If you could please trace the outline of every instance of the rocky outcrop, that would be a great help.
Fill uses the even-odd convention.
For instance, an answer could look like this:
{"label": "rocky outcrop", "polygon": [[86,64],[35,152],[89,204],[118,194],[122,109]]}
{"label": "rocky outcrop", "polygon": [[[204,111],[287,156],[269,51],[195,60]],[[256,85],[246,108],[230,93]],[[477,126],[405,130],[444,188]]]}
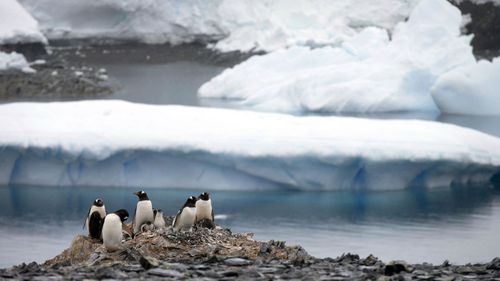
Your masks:
{"label": "rocky outcrop", "polygon": [[295,263],[302,263],[311,258],[301,246],[286,246],[284,242],[271,241],[267,242],[262,242],[252,239],[252,234],[236,234],[227,229],[218,227],[211,229],[197,226],[192,232],[175,232],[170,228],[166,230],[141,233],[134,238],[124,242],[122,251],[108,252],[100,242],[85,236],[79,235],[74,239],[70,247],[54,258],[46,261],[44,265],[50,267],[63,264],[90,266],[112,264],[118,262],[135,262],[142,263],[146,260],[160,260],[169,262],[196,263],[223,261],[231,265],[243,265],[257,261],[266,262],[273,260],[287,261]]}
{"label": "rocky outcrop", "polygon": [[478,4],[477,1],[463,0],[451,0],[451,2],[457,6],[464,15],[470,15],[470,21],[465,25],[466,33],[469,34],[474,34],[471,44],[472,44],[475,56],[477,57],[490,59],[499,55],[500,55],[500,6],[491,2],[487,2],[482,4]]}

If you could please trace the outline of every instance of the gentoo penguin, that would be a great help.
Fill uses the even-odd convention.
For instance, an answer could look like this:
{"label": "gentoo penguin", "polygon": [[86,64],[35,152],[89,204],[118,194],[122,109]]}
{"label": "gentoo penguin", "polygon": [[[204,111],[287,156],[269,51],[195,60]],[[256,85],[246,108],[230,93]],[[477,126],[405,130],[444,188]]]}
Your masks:
{"label": "gentoo penguin", "polygon": [[202,220],[207,219],[213,222],[214,220],[214,215],[212,207],[211,200],[209,197],[209,193],[205,192],[204,192],[197,198],[196,205],[196,216],[195,223],[197,223]]}
{"label": "gentoo penguin", "polygon": [[174,231],[177,231],[190,228],[194,225],[195,221],[196,211],[196,197],[192,196],[190,196],[187,200],[183,206],[178,212],[173,221],[172,228],[173,226]]}
{"label": "gentoo penguin", "polygon": [[120,250],[123,236],[122,233],[122,225],[125,220],[127,220],[129,215],[127,211],[123,209],[121,209],[109,214],[105,217],[103,226],[102,231],[102,235],[103,243],[106,249],[110,251]]}
{"label": "gentoo penguin", "polygon": [[160,229],[165,227],[166,224],[164,218],[163,213],[161,209],[155,209],[153,210],[154,216],[154,226],[156,229]]}
{"label": "gentoo penguin", "polygon": [[88,227],[87,228],[89,232],[89,236],[96,239],[101,239],[101,233],[103,221],[106,215],[104,203],[102,199],[98,198],[93,201],[93,202],[89,209],[84,223],[84,227]]}
{"label": "gentoo penguin", "polygon": [[140,232],[142,225],[148,222],[153,223],[154,221],[154,216],[153,211],[152,204],[148,197],[147,193],[143,191],[139,191],[134,193],[138,198],[139,200],[137,203],[136,208],[134,214],[133,223],[133,227],[134,235]]}

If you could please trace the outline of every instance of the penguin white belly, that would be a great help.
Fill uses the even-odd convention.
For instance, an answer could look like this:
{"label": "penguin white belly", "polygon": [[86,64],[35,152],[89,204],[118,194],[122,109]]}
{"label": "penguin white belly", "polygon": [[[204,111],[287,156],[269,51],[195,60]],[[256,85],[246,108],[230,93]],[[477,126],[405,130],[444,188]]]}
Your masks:
{"label": "penguin white belly", "polygon": [[207,200],[198,200],[196,203],[196,222],[206,219],[212,220],[212,210],[211,199]]}
{"label": "penguin white belly", "polygon": [[120,249],[122,240],[122,223],[119,216],[115,214],[110,214],[105,217],[104,224],[102,230],[102,237],[104,246],[109,250],[115,250]]}
{"label": "penguin white belly", "polygon": [[[106,215],[105,206],[102,206],[100,207],[92,205],[90,211],[88,215],[90,216],[94,211],[96,211],[100,214],[101,218],[105,218]],[[87,217],[86,222],[86,229],[89,229],[89,217]]]}
{"label": "penguin white belly", "polygon": [[154,216],[151,201],[147,200],[143,200],[138,202],[136,208],[136,212],[134,220],[134,234],[138,233],[141,229],[142,224],[149,222],[153,223],[154,221]]}
{"label": "penguin white belly", "polygon": [[186,207],[182,209],[182,211],[174,223],[174,230],[179,231],[177,230],[188,229],[194,224],[195,220],[196,212],[196,208],[194,207]]}

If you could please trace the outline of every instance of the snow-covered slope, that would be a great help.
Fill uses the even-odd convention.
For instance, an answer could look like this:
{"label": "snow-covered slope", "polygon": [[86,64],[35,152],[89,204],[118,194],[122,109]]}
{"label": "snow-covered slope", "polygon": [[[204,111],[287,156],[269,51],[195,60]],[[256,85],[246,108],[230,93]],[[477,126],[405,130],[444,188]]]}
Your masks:
{"label": "snow-covered slope", "polygon": [[5,44],[28,43],[47,43],[45,36],[39,31],[37,21],[15,0],[0,0],[0,45]]}
{"label": "snow-covered slope", "polygon": [[113,186],[141,186],[171,188],[202,188],[242,190],[292,188],[310,190],[328,190],[358,188],[377,189],[398,189],[412,186],[421,187],[449,186],[455,184],[487,184],[493,175],[500,173],[500,139],[466,128],[425,121],[394,121],[339,117],[296,117],[287,115],[204,108],[134,104],[121,101],[86,101],[62,103],[17,103],[0,105],[0,183],[48,185]]}
{"label": "snow-covered slope", "polygon": [[423,0],[413,10],[408,21],[397,25],[391,40],[385,30],[373,27],[365,29],[357,35],[347,40],[339,48],[329,47],[313,49],[305,47],[298,47],[254,57],[224,72],[199,88],[199,95],[204,98],[224,98],[232,100],[234,104],[259,110],[287,112],[317,111],[334,112],[377,112],[400,111],[438,111],[429,90],[440,75],[459,66],[470,64],[475,62],[469,42],[471,37],[460,36],[461,14],[459,10],[444,0]]}
{"label": "snow-covered slope", "polygon": [[418,0],[347,0],[334,2],[326,0],[269,0],[255,1],[209,0],[205,1],[193,0],[180,1],[176,0],[105,0],[91,1],[69,0],[19,0],[39,20],[45,33],[51,38],[100,37],[127,39],[137,39],[152,43],[179,43],[197,41],[220,40],[213,46],[222,51],[238,50],[242,51],[259,50],[270,51],[293,45],[316,45],[335,44],[357,33],[360,28],[368,26],[375,26],[392,29],[396,23],[404,19]]}

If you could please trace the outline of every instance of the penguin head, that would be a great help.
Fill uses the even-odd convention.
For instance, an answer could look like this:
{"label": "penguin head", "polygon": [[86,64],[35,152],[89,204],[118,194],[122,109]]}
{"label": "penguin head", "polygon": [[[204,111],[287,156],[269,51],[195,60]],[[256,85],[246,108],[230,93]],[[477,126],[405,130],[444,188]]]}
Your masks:
{"label": "penguin head", "polygon": [[100,198],[98,198],[94,200],[93,205],[98,207],[102,207],[104,204],[103,200]]}
{"label": "penguin head", "polygon": [[119,216],[122,222],[122,223],[128,219],[129,215],[129,213],[124,209],[120,209],[114,212],[114,213]]}
{"label": "penguin head", "polygon": [[138,197],[139,201],[145,200],[149,200],[147,193],[144,191],[143,190],[133,193]]}
{"label": "penguin head", "polygon": [[199,199],[206,201],[209,200],[209,193],[205,192],[203,192],[203,194],[202,192],[198,198]]}
{"label": "penguin head", "polygon": [[153,209],[154,218],[155,217],[158,215],[162,215],[162,210],[160,209]]}
{"label": "penguin head", "polygon": [[195,207],[196,205],[197,198],[194,196],[190,196],[187,200],[184,206],[185,207]]}

